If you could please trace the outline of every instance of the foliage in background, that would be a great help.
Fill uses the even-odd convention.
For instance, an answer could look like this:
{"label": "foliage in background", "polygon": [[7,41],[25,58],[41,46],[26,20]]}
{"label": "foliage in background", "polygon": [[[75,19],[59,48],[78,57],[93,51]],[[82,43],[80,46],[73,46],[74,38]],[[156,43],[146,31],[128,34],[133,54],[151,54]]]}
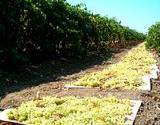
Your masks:
{"label": "foliage in background", "polygon": [[114,19],[110,19],[107,17],[103,17],[99,15],[95,15],[88,11],[85,6],[81,5],[72,6],[63,0],[1,0],[0,3],[0,61],[0,66],[17,65],[22,65],[28,63],[33,63],[45,60],[47,58],[70,57],[76,57],[81,58],[86,56],[90,52],[96,52],[108,54],[112,48],[121,46],[125,46],[129,40],[143,40],[145,36],[143,34],[139,33],[134,30],[127,28],[123,26],[118,22]]}
{"label": "foliage in background", "polygon": [[142,33],[138,33],[136,30],[132,29],[131,29],[128,27],[124,27],[125,31],[124,33],[125,37],[125,40],[129,41],[136,40],[134,41],[139,40],[144,40],[146,36]]}
{"label": "foliage in background", "polygon": [[155,24],[150,27],[147,35],[146,43],[146,47],[150,49],[155,49],[160,52],[160,22],[159,22]]}

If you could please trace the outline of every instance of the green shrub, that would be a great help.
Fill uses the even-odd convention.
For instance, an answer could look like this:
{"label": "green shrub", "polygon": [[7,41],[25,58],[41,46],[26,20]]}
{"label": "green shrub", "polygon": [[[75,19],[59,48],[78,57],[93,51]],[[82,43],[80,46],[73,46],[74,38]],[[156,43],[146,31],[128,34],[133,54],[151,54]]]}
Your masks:
{"label": "green shrub", "polygon": [[155,49],[160,52],[160,22],[159,22],[155,24],[150,27],[147,35],[146,43],[146,47],[150,49]]}

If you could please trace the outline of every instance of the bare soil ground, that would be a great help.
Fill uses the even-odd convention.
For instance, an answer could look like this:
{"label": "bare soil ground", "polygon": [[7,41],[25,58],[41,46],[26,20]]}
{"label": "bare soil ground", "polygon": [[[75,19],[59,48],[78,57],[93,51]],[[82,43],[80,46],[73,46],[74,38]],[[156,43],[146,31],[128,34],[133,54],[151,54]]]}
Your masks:
{"label": "bare soil ground", "polygon": [[53,61],[45,62],[42,64],[36,66],[26,67],[22,70],[18,71],[16,76],[7,78],[6,83],[0,91],[1,102],[0,103],[0,107],[4,109],[18,106],[23,102],[33,99],[37,99],[37,92],[38,94],[38,98],[44,96],[56,96],[60,97],[65,96],[78,96],[82,97],[91,96],[101,97],[113,95],[120,98],[127,98],[137,100],[142,100],[143,102],[134,124],[135,125],[160,125],[160,80],[152,81],[152,92],[145,92],[126,90],[102,90],[98,88],[86,89],[70,89],[68,90],[64,89],[64,83],[67,82],[76,80],[84,76],[84,74],[93,72],[98,70],[102,70],[106,67],[113,63],[120,61],[121,59],[130,49],[122,49],[121,52],[113,54],[112,58],[106,60],[95,56],[93,57],[89,57],[88,59],[79,61],[73,62],[63,59],[60,61]]}

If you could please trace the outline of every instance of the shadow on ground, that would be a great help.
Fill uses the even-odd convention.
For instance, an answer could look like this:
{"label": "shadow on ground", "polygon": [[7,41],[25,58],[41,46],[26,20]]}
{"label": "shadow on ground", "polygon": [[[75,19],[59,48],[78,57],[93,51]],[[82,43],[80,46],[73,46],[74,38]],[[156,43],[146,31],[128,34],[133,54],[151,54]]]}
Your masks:
{"label": "shadow on ground", "polygon": [[0,74],[0,80],[1,84],[0,91],[0,97],[3,98],[6,94],[17,91],[22,90],[28,87],[31,87],[39,85],[43,83],[53,82],[54,81],[58,81],[60,76],[72,75],[70,74],[81,72],[79,71],[84,70],[95,65],[100,65],[106,60],[112,57],[111,56],[111,55],[105,58],[103,57],[94,56],[92,55],[93,56],[88,56],[88,57],[82,60],[78,59],[80,60],[71,59],[69,61],[68,59],[62,58],[59,60],[50,60],[37,65],[33,65],[21,67],[20,69],[15,69],[11,72],[5,71],[7,72],[1,71]]}
{"label": "shadow on ground", "polygon": [[103,56],[91,55],[87,57],[84,59],[79,60],[73,59],[68,59],[62,58],[58,60],[49,60],[40,64],[36,65],[25,66],[20,68],[21,69],[15,69],[11,71],[13,72],[5,72],[0,71],[0,98],[2,98],[6,96],[6,95],[10,93],[15,92],[26,89],[27,88],[37,86],[41,84],[58,81],[62,80],[60,78],[61,76],[65,77],[67,75],[71,75],[75,73],[77,73],[81,71],[92,67],[96,65],[101,65],[108,60],[112,58],[111,57],[117,53],[124,52],[130,49],[134,46],[130,47],[126,49],[121,49],[112,53],[112,56],[111,54],[105,57]]}

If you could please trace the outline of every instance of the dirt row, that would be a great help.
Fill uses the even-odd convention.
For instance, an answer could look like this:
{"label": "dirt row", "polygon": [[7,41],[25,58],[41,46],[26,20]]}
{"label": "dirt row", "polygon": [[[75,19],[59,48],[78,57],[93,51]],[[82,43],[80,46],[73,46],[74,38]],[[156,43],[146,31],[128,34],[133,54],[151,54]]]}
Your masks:
{"label": "dirt row", "polygon": [[[126,98],[136,100],[141,100],[143,101],[135,122],[134,125],[160,125],[160,79],[156,80],[152,80],[152,91],[150,92],[145,92],[126,90],[118,90],[114,89],[110,90],[103,90],[98,88],[86,89],[70,89],[68,90],[64,89],[64,83],[67,82],[76,80],[84,76],[84,74],[93,72],[99,70],[103,70],[103,69],[111,64],[118,62],[130,49],[125,49],[119,53],[115,53],[110,60],[104,61],[106,60],[100,61],[102,63],[95,64],[91,66],[88,65],[87,68],[80,70],[74,72],[74,68],[75,69],[78,70],[73,66],[71,69],[70,64],[67,64],[66,68],[67,69],[63,68],[65,72],[65,70],[70,71],[72,70],[73,72],[68,75],[67,76],[68,72],[64,75],[60,74],[56,79],[52,79],[46,82],[41,82],[40,84],[36,84],[35,85],[33,81],[29,81],[31,86],[25,86],[25,84],[15,84],[7,86],[4,87],[4,90],[2,90],[1,97],[0,107],[3,109],[15,107],[19,106],[21,103],[30,100],[38,98],[45,96],[55,96],[59,97],[68,96],[78,96],[82,97],[91,96],[101,97],[108,96],[115,96],[119,98]],[[50,68],[54,68],[49,64],[48,64]],[[19,88],[23,88],[24,89],[19,89]],[[3,92],[6,91],[6,93]],[[42,67],[44,66],[39,66]],[[27,83],[29,82],[28,80]]]}

